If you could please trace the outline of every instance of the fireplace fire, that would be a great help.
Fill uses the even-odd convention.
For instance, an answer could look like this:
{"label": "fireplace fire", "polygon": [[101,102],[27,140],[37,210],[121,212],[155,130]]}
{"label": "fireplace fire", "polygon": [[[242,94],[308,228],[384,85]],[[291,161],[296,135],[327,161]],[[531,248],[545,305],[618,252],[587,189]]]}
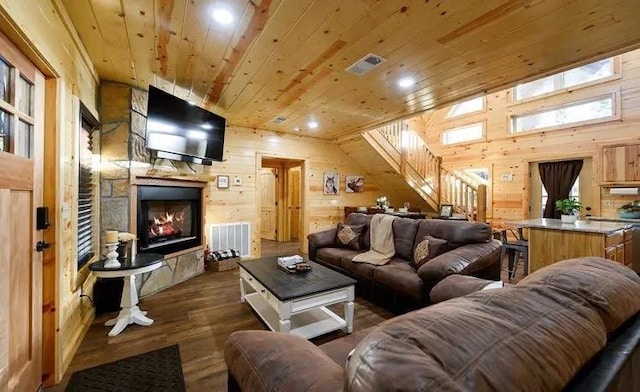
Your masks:
{"label": "fireplace fire", "polygon": [[141,237],[139,252],[150,252],[166,254],[196,246],[201,245],[201,188],[147,186],[139,186],[138,191],[138,233],[145,233]]}
{"label": "fireplace fire", "polygon": [[[190,203],[176,202],[178,203],[164,202],[151,202],[149,209],[149,217],[148,234],[150,243],[179,238],[186,232],[186,237],[190,236],[188,232],[190,227],[191,215]],[[164,204],[164,207],[158,206],[158,204]]]}

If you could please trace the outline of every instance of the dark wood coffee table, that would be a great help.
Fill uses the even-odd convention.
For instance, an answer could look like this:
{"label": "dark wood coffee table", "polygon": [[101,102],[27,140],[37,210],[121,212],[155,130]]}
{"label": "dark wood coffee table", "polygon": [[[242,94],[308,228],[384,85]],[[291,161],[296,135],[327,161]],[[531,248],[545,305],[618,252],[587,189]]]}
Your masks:
{"label": "dark wood coffee table", "polygon": [[[353,332],[354,298],[354,289],[356,280],[313,262],[307,261],[312,267],[311,271],[291,275],[277,267],[277,257],[267,257],[262,259],[239,262],[241,302],[247,301],[272,331],[294,334],[308,339],[343,328],[347,333]],[[344,319],[330,310],[326,306],[344,302]]]}

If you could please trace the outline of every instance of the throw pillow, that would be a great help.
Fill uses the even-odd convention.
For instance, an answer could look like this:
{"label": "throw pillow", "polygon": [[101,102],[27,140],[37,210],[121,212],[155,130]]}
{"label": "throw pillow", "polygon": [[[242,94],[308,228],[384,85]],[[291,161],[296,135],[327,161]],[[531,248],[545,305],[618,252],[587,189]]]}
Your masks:
{"label": "throw pillow", "polygon": [[441,254],[445,253],[447,250],[447,241],[443,239],[437,238],[426,234],[421,241],[416,244],[413,254],[413,263],[416,269],[420,268],[423,264]]}
{"label": "throw pillow", "polygon": [[363,231],[364,225],[348,225],[339,223],[337,227],[336,238],[336,245],[339,247],[346,248],[354,250],[361,250],[360,241],[360,237]]}

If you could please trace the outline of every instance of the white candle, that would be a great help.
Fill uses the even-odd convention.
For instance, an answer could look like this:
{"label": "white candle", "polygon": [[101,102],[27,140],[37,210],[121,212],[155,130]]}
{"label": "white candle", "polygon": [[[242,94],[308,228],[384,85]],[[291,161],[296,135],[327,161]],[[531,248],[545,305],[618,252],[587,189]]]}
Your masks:
{"label": "white candle", "polygon": [[106,231],[105,238],[105,242],[108,244],[117,243],[118,241],[118,231]]}

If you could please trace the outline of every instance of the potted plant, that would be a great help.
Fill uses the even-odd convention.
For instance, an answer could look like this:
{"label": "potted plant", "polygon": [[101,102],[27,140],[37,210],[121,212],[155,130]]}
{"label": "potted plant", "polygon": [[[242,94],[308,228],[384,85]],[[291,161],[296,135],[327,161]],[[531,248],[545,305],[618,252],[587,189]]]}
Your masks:
{"label": "potted plant", "polygon": [[581,203],[577,200],[573,198],[567,198],[555,201],[555,209],[562,212],[561,219],[562,223],[574,223],[577,219],[577,214],[582,208]]}

